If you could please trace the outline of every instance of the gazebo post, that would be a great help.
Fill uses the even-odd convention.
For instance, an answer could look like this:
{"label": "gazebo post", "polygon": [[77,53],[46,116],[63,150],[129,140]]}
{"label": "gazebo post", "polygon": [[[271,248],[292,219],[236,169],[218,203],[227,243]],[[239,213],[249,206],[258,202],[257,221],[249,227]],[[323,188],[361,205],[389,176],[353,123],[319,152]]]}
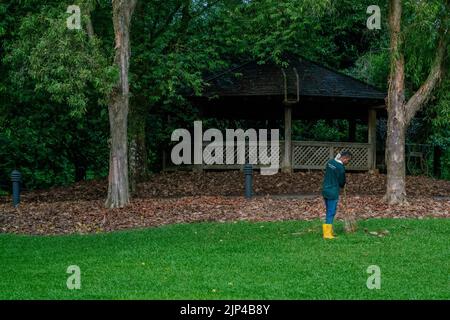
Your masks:
{"label": "gazebo post", "polygon": [[370,146],[369,149],[368,161],[369,167],[369,171],[375,170],[376,168],[376,120],[376,110],[374,109],[369,109],[368,112],[368,142]]}
{"label": "gazebo post", "polygon": [[292,105],[288,104],[284,104],[284,154],[282,168],[282,172],[287,173],[293,173],[292,162]]}

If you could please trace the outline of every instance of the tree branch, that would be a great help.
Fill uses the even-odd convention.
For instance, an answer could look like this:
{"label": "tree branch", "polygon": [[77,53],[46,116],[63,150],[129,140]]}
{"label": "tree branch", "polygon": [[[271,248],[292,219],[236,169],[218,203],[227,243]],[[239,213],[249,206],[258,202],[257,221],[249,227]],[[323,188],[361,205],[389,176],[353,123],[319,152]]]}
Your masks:
{"label": "tree branch", "polygon": [[95,8],[95,4],[94,2],[86,1],[81,4],[82,8],[82,12],[84,12],[86,17],[86,32],[89,38],[89,39],[93,39],[95,35],[95,34],[91,18],[91,14],[92,12]]}
{"label": "tree branch", "polygon": [[86,24],[86,30],[88,35],[90,39],[93,39],[95,35],[92,22],[91,19],[91,13],[89,12],[87,17]]}
{"label": "tree branch", "polygon": [[390,0],[389,24],[390,28],[391,36],[390,48],[391,52],[391,62],[389,79],[388,102],[388,109],[399,104],[403,106],[404,100],[404,56],[402,52],[401,29],[401,21],[402,9],[401,0]]}
{"label": "tree branch", "polygon": [[181,2],[174,9],[174,10],[169,13],[166,17],[165,21],[160,25],[156,29],[156,23],[154,24],[155,26],[152,30],[150,36],[150,43],[154,43],[158,37],[164,33],[167,29],[169,25],[172,21],[174,17],[179,10],[182,6]]}
{"label": "tree branch", "polygon": [[429,74],[425,82],[421,86],[409,100],[405,106],[406,116],[406,122],[407,124],[411,121],[414,116],[429,99],[434,89],[438,84],[443,75],[444,71],[444,64],[446,53],[448,37],[448,31],[441,28],[440,34],[440,38],[437,49],[435,57]]}

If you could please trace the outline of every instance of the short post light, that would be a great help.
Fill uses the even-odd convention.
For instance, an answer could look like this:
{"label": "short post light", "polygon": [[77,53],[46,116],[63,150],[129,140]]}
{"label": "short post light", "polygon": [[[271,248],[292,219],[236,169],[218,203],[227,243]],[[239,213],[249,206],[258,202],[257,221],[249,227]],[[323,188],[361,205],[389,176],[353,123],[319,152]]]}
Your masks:
{"label": "short post light", "polygon": [[19,205],[20,201],[20,191],[21,173],[17,170],[13,170],[10,177],[11,177],[12,185],[12,192],[13,204],[15,208]]}

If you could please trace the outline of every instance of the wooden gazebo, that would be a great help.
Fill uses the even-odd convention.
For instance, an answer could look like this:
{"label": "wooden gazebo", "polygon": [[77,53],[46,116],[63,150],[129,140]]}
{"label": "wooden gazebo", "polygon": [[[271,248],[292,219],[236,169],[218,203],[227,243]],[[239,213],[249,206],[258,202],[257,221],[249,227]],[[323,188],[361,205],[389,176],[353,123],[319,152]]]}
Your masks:
{"label": "wooden gazebo", "polygon": [[[385,93],[370,85],[344,74],[301,57],[291,57],[287,59],[289,67],[281,67],[273,63],[259,64],[254,60],[236,66],[206,79],[208,85],[201,96],[189,95],[189,100],[199,109],[204,117],[262,120],[284,119],[284,140],[280,142],[280,163],[284,172],[290,172],[294,169],[322,169],[327,160],[343,149],[351,151],[354,157],[348,170],[370,170],[376,168],[376,128],[377,114],[385,115]],[[292,119],[347,119],[353,132],[357,118],[368,123],[368,132],[367,143],[341,142],[293,141],[291,136],[292,126]],[[242,166],[202,165],[202,169],[220,168],[225,169],[236,169]]]}

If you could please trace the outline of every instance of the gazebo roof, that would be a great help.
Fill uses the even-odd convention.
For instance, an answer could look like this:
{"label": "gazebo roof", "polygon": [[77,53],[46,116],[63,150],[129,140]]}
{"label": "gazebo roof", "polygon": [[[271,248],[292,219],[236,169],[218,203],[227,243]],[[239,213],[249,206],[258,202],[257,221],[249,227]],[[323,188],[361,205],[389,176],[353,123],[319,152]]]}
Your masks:
{"label": "gazebo roof", "polygon": [[286,69],[273,63],[259,64],[255,61],[249,61],[238,66],[207,78],[206,81],[209,84],[201,95],[205,97],[218,96],[285,96],[285,92],[291,98],[296,98],[297,92],[297,75],[298,77],[298,96],[323,97],[349,98],[379,100],[383,105],[386,94],[375,87],[352,77],[339,72],[301,57],[294,57],[290,56],[287,60],[289,65]]}
{"label": "gazebo roof", "polygon": [[203,115],[220,118],[245,119],[282,119],[284,110],[283,106],[287,103],[293,106],[293,117],[297,119],[350,118],[363,119],[367,117],[368,110],[374,108],[380,109],[379,115],[385,114],[385,99],[386,93],[373,86],[352,77],[299,56],[287,56],[288,67],[282,67],[272,62],[259,64],[254,60],[246,62],[214,75],[204,78],[207,85],[200,96],[193,93],[187,94],[189,100],[197,106]]}

